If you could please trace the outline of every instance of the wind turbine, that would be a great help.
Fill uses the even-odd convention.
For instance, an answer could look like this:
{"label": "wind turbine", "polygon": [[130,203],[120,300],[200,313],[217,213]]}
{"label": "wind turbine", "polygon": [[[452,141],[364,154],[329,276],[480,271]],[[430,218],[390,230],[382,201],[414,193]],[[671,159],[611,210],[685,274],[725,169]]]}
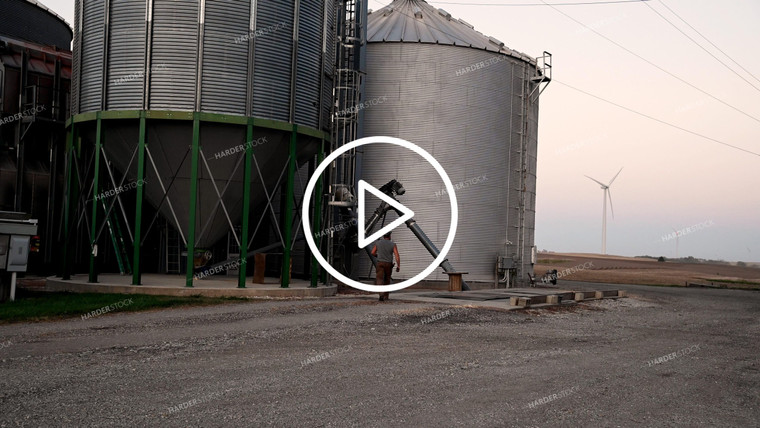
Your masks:
{"label": "wind turbine", "polygon": [[604,193],[603,206],[602,236],[602,254],[607,254],[606,249],[606,213],[607,199],[609,194],[610,206],[612,214],[612,218],[614,219],[614,211],[612,203],[611,194],[609,189],[611,185],[623,169],[622,167],[615,176],[611,179],[609,183],[605,185],[605,184],[593,178],[586,175],[584,176],[590,179],[599,184]]}

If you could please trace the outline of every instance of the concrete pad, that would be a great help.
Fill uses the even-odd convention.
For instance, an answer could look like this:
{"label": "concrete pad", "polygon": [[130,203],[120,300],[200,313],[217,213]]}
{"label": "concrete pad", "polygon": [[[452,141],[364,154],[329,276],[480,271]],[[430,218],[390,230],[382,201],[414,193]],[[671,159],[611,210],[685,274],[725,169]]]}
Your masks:
{"label": "concrete pad", "polygon": [[[422,302],[463,306],[497,308],[507,310],[515,310],[529,308],[536,308],[574,304],[574,297],[582,300],[596,298],[596,291],[588,291],[580,292],[548,288],[515,288],[511,289],[499,289],[453,292],[406,290],[391,294],[392,299],[414,302]],[[619,290],[609,290],[602,294],[619,297]]]}
{"label": "concrete pad", "polygon": [[292,279],[289,288],[281,288],[276,278],[266,278],[267,284],[252,284],[249,279],[246,284],[246,288],[237,288],[237,278],[215,277],[194,281],[194,287],[185,287],[185,276],[178,275],[142,274],[142,285],[131,285],[131,276],[127,276],[115,274],[100,274],[97,283],[88,283],[88,275],[73,275],[71,280],[65,281],[58,277],[48,277],[44,291],[53,291],[83,293],[110,293],[185,296],[262,298],[290,298],[327,297],[335,295],[338,287],[334,285],[328,286],[321,285],[312,289],[309,282],[304,280]]}

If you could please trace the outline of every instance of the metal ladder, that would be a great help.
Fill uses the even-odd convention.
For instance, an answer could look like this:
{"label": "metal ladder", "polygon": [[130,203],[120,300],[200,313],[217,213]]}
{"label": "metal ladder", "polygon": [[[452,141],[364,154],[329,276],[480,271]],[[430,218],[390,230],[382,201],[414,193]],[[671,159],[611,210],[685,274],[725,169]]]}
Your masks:
{"label": "metal ladder", "polygon": [[[360,4],[361,0],[345,0],[338,3],[338,32],[337,37],[338,43],[335,60],[335,80],[333,110],[331,116],[331,152],[358,138],[359,112],[358,106],[361,101],[361,89],[363,76],[359,68],[359,51],[363,44],[363,34],[362,23],[358,20],[362,8]],[[329,186],[330,201],[338,188],[346,188],[350,193],[355,194],[354,187],[356,179],[356,150],[349,150],[338,157],[330,170]],[[328,260],[335,265],[336,257],[335,247],[337,243],[328,234],[327,241]],[[350,219],[336,218],[328,210],[328,214],[324,217],[327,221],[326,228],[345,222]]]}
{"label": "metal ladder", "polygon": [[171,226],[167,224],[166,231],[166,274],[180,274],[181,261],[180,241],[178,231]]}

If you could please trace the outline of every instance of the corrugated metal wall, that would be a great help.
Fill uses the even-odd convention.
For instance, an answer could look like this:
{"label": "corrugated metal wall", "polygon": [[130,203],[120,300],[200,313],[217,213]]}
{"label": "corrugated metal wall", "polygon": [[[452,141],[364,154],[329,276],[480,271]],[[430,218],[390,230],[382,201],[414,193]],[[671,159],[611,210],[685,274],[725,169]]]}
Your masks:
{"label": "corrugated metal wall", "polygon": [[110,16],[107,76],[107,88],[106,109],[142,109],[145,84],[145,74],[146,16],[147,11],[145,0],[110,0]]}
{"label": "corrugated metal wall", "polygon": [[81,112],[100,110],[102,105],[104,48],[104,17],[105,0],[82,0],[83,4],[83,17],[81,51],[81,61],[79,89],[80,93],[78,106]]}
{"label": "corrugated metal wall", "polygon": [[[147,90],[147,109],[196,110],[199,86],[201,111],[245,115],[247,102],[251,102],[254,116],[285,121],[291,121],[291,80],[293,65],[294,2],[290,0],[255,1],[251,0],[207,0],[205,4],[202,40],[202,57],[199,53],[200,0],[152,0],[152,24],[147,27],[147,0],[110,0],[108,49],[104,51],[105,11],[106,0],[78,0],[75,5],[77,38],[81,40],[81,48],[74,48],[73,114],[102,110],[103,62],[107,61],[105,110],[143,109]],[[295,123],[318,128],[321,107],[326,130],[332,101],[332,59],[334,52],[334,0],[300,1],[298,21],[299,37],[295,68],[296,90],[294,105]],[[250,31],[252,5],[256,4],[255,31]],[[248,80],[252,68],[254,73],[251,101]],[[81,29],[77,27],[83,5],[84,21]],[[249,55],[249,38],[253,39],[253,55]],[[323,49],[327,50],[327,60],[323,62]],[[326,43],[324,27],[328,26]],[[199,74],[201,85],[197,85]]]}
{"label": "corrugated metal wall", "polygon": [[[460,47],[413,43],[369,43],[367,49],[366,102],[387,96],[386,100],[365,108],[365,136],[382,135],[404,138],[426,149],[441,163],[458,190],[459,223],[456,239],[448,258],[457,269],[469,272],[469,280],[494,281],[496,256],[507,251],[517,253],[518,206],[521,195],[520,136],[523,111],[522,93],[524,62],[504,56],[489,66],[457,75],[458,70],[495,57],[495,53]],[[449,203],[436,173],[426,163],[409,151],[387,147],[370,146],[364,149],[362,177],[377,187],[394,178],[402,182],[408,192],[398,199],[415,212],[415,218],[429,237],[441,248],[445,241],[449,225]],[[409,278],[428,266],[432,258],[408,230],[401,226],[392,236],[401,249],[402,271],[394,276]],[[368,259],[361,256],[358,274],[365,275],[369,270]],[[427,279],[446,280],[446,276],[439,270]],[[533,120],[531,134],[535,136],[537,123]]]}
{"label": "corrugated metal wall", "polygon": [[72,63],[71,94],[71,115],[79,113],[79,80],[81,77],[80,69],[81,53],[81,27],[80,23],[81,19],[81,0],[76,0],[74,6],[74,12],[72,54]]}
{"label": "corrugated metal wall", "polygon": [[235,43],[235,38],[243,36],[249,33],[250,0],[218,0],[206,3],[204,28],[202,81],[201,92],[201,110],[245,115],[248,68],[248,40]]}
{"label": "corrugated metal wall", "polygon": [[73,34],[64,21],[52,13],[40,2],[39,6],[33,2],[25,0],[1,0],[0,5],[0,33],[13,38],[35,42],[44,45],[55,46],[63,50],[69,50]]}
{"label": "corrugated metal wall", "polygon": [[151,66],[153,70],[161,68],[162,72],[152,72],[150,79],[150,99],[149,108],[156,109],[194,110],[196,89],[198,58],[198,22],[199,0],[155,0],[153,8],[153,24]]}
{"label": "corrugated metal wall", "polygon": [[333,72],[335,53],[335,34],[337,30],[335,27],[336,9],[336,5],[334,0],[325,0],[324,5],[326,16],[326,27],[327,37],[324,48],[326,52],[325,56],[327,60],[323,62],[323,68],[322,72],[324,77],[324,82],[322,96],[322,109],[323,125],[329,125],[333,102],[333,84],[334,86]]}
{"label": "corrugated metal wall", "polygon": [[322,44],[323,38],[323,5],[321,1],[309,0],[300,2],[298,55],[296,96],[300,101],[295,106],[295,119],[296,123],[310,124],[316,128],[319,119],[320,97]]}
{"label": "corrugated metal wall", "polygon": [[255,37],[255,44],[253,110],[254,116],[270,118],[289,122],[290,108],[290,96],[294,2],[290,0],[271,0],[266,2],[258,2],[257,7],[256,29],[261,30],[261,34]]}

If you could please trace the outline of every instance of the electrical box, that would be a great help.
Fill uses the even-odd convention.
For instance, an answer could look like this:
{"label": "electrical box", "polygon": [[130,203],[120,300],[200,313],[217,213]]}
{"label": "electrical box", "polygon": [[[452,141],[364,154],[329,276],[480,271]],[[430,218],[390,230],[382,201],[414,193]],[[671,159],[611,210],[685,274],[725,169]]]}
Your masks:
{"label": "electrical box", "polygon": [[27,263],[29,254],[30,242],[30,236],[26,235],[11,235],[10,237],[8,249],[6,269],[9,272],[25,272],[27,268]]}
{"label": "electrical box", "polygon": [[510,257],[499,256],[497,261],[498,265],[498,269],[499,271],[503,271],[515,268],[514,264],[514,260]]}
{"label": "electrical box", "polygon": [[30,247],[31,237],[37,234],[37,220],[29,218],[27,214],[21,213],[0,211],[0,270],[4,270],[8,272],[25,272],[27,269]]}
{"label": "electrical box", "polygon": [[4,270],[7,265],[8,247],[9,243],[10,235],[0,235],[0,270]]}

